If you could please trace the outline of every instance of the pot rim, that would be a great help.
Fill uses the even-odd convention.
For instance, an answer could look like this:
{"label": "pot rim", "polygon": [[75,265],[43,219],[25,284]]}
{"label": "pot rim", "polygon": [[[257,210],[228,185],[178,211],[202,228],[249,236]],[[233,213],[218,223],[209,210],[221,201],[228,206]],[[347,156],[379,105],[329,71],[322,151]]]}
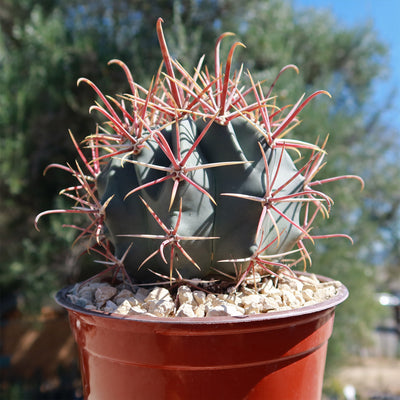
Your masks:
{"label": "pot rim", "polygon": [[[300,307],[292,310],[276,311],[272,311],[265,313],[246,315],[238,317],[230,316],[198,317],[161,317],[146,315],[131,315],[127,316],[114,313],[106,313],[98,311],[87,310],[71,303],[66,296],[68,292],[74,285],[67,286],[57,292],[55,296],[56,302],[62,307],[68,310],[89,316],[103,318],[137,322],[156,323],[160,323],[176,325],[189,324],[203,325],[212,324],[242,323],[269,320],[276,320],[297,317],[312,314],[334,308],[348,298],[349,294],[347,287],[342,282],[337,293],[334,297],[312,305]],[[313,274],[322,282],[332,282],[336,280],[322,275]],[[312,274],[305,272],[296,272],[297,275],[308,276]]]}

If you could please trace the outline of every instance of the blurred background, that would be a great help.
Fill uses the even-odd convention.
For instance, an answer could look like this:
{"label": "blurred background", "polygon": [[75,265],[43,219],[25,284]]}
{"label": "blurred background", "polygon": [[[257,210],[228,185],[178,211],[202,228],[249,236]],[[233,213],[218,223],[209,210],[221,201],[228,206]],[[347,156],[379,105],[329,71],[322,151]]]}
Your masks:
{"label": "blurred background", "polygon": [[81,395],[76,352],[65,315],[53,302],[52,297],[57,289],[94,272],[96,267],[80,254],[80,248],[69,249],[75,233],[63,227],[63,216],[42,219],[39,234],[32,225],[36,214],[46,209],[63,207],[63,199],[57,196],[58,190],[69,185],[62,171],[50,170],[43,178],[43,169],[51,162],[74,161],[75,153],[67,132],[69,128],[79,140],[94,130],[96,121],[87,113],[95,98],[90,88],[75,85],[82,76],[94,81],[107,95],[129,91],[122,71],[106,64],[110,59],[120,58],[131,68],[135,81],[146,87],[162,61],[154,26],[160,15],[165,21],[163,26],[171,54],[191,71],[202,54],[211,61],[215,41],[223,31],[236,32],[236,37],[224,40],[222,52],[226,55],[233,40],[241,40],[248,48],[235,51],[235,63],[250,68],[255,79],[271,82],[282,67],[292,63],[299,67],[300,75],[290,71],[283,75],[275,91],[286,103],[295,102],[302,93],[326,88],[334,99],[320,97],[301,112],[302,123],[294,134],[311,142],[329,133],[328,164],[321,175],[358,174],[366,181],[366,188],[361,193],[357,182],[331,183],[327,189],[335,200],[332,216],[319,232],[349,233],[354,239],[354,246],[341,238],[320,243],[312,249],[313,264],[309,271],[340,279],[350,290],[350,298],[337,309],[335,329],[330,342],[324,393],[327,399],[400,399],[400,159],[400,65],[399,28],[400,3],[396,0],[245,0],[82,0],[0,0],[0,367],[0,399],[79,399]]}

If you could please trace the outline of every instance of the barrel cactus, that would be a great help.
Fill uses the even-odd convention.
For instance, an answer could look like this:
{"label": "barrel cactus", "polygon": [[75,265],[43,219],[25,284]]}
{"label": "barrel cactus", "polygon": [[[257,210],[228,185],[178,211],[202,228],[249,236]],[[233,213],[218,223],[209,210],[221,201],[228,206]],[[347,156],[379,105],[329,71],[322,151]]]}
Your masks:
{"label": "barrel cactus", "polygon": [[[297,116],[311,99],[327,91],[318,91],[290,106],[278,108],[271,93],[276,81],[266,90],[247,73],[248,86],[243,86],[242,70],[231,71],[233,54],[239,42],[232,45],[223,68],[220,59],[220,43],[227,34],[220,35],[215,48],[215,67],[212,75],[201,59],[192,75],[170,56],[159,19],[157,23],[157,32],[163,57],[165,73],[160,69],[147,90],[135,82],[127,66],[117,59],[109,62],[122,68],[128,80],[131,93],[112,98],[104,95],[96,85],[87,79],[80,79],[77,83],[86,83],[92,87],[100,99],[90,110],[100,112],[107,121],[79,145],[70,134],[81,160],[73,165],[50,165],[70,172],[77,179],[77,184],[61,191],[75,203],[70,209],[45,211],[37,216],[36,224],[41,216],[53,213],[72,213],[85,214],[89,223],[85,226],[69,225],[79,231],[77,239],[86,241],[91,252],[102,257],[107,271],[136,282],[153,282],[162,277],[170,279],[206,279],[212,276],[231,278],[238,284],[251,272],[256,270],[274,274],[279,270],[289,274],[293,265],[312,261],[303,242],[317,238],[311,234],[311,226],[318,214],[328,215],[332,202],[331,198],[314,187],[325,182],[354,176],[343,176],[317,181],[313,180],[323,165],[325,143],[313,144],[287,138],[286,134],[297,122]],[[289,64],[281,70],[277,78],[286,70],[298,68]],[[90,158],[85,153],[85,147],[92,149]],[[293,153],[299,161],[294,162],[291,157]]]}

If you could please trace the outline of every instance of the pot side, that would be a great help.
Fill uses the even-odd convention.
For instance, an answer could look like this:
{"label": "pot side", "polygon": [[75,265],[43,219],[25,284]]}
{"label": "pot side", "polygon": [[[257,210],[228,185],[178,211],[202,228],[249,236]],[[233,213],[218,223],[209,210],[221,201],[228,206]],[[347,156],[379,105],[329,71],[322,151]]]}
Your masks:
{"label": "pot side", "polygon": [[[70,288],[64,288],[56,294],[56,301],[68,311],[71,328],[79,348],[81,372],[85,399],[90,400],[132,399],[139,400],[205,400],[239,399],[258,400],[262,399],[279,400],[319,400],[321,396],[328,340],[332,332],[335,308],[348,297],[348,290],[342,285],[335,297],[315,305],[287,311],[255,315],[245,317],[165,318],[142,316],[123,317],[84,310],[71,304],[66,296]],[[322,281],[330,281],[324,277],[318,277]]]}

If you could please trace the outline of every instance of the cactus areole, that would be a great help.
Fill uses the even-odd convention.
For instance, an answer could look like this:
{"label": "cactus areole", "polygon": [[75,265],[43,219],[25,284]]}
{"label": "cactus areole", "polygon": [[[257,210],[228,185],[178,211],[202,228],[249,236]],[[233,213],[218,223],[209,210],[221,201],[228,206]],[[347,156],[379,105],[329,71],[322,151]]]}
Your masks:
{"label": "cactus areole", "polygon": [[[81,160],[75,164],[51,165],[71,173],[77,180],[76,185],[61,192],[75,203],[70,209],[45,211],[37,216],[59,212],[85,214],[90,222],[85,226],[70,225],[79,231],[77,240],[85,240],[91,252],[104,258],[106,270],[137,282],[154,282],[163,277],[170,279],[206,278],[217,275],[240,284],[248,273],[256,270],[274,274],[278,269],[290,275],[292,266],[312,261],[304,243],[320,237],[311,236],[311,227],[318,213],[325,217],[329,212],[332,199],[314,187],[328,181],[354,177],[345,176],[313,181],[323,164],[325,142],[321,145],[288,138],[287,134],[298,122],[297,115],[313,97],[326,92],[318,91],[307,97],[302,96],[296,104],[278,108],[271,92],[276,80],[266,90],[252,79],[250,72],[245,75],[241,70],[231,71],[234,50],[240,43],[233,43],[223,68],[220,59],[220,43],[227,34],[221,35],[216,44],[213,75],[200,59],[192,75],[169,55],[160,18],[156,25],[164,63],[147,90],[136,83],[126,65],[116,59],[109,62],[121,67],[127,77],[130,93],[112,98],[104,95],[96,85],[87,79],[79,79],[93,88],[100,100],[91,110],[101,113],[107,121],[79,145],[71,135]],[[294,65],[288,65],[281,70],[277,78],[288,69],[298,70]],[[85,147],[91,148],[91,157],[86,156]]]}

